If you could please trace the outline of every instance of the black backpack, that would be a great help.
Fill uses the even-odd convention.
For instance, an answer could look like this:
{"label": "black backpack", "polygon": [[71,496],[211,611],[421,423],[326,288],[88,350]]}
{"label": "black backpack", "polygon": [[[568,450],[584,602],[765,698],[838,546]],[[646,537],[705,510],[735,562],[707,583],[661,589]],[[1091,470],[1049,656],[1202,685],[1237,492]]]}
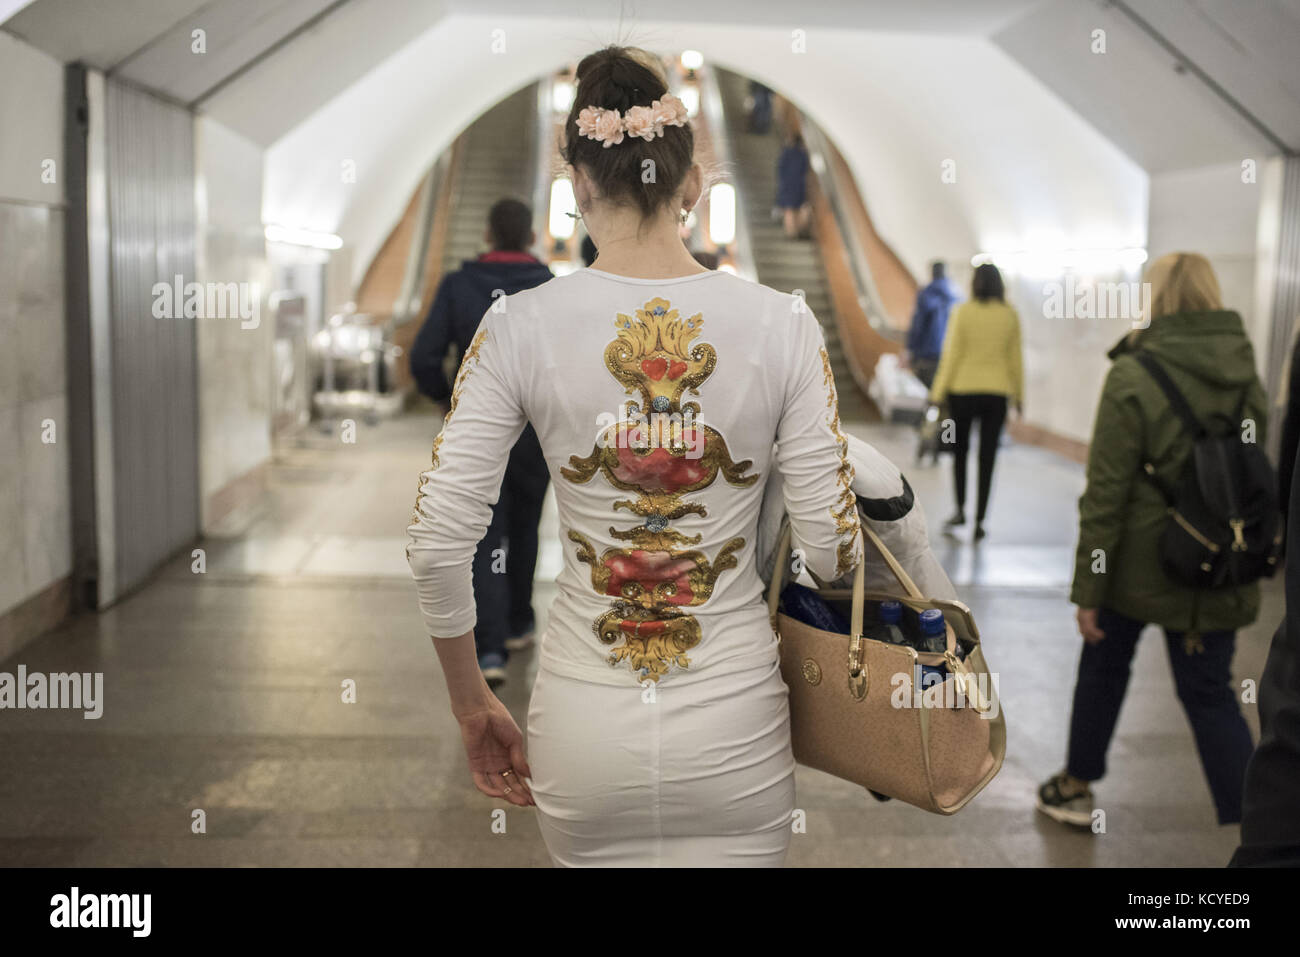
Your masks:
{"label": "black backpack", "polygon": [[1282,531],[1273,466],[1257,443],[1242,442],[1240,427],[1249,384],[1238,406],[1235,420],[1222,435],[1212,435],[1201,425],[1191,407],[1159,362],[1151,354],[1140,351],[1133,354],[1156,382],[1193,438],[1193,451],[1184,468],[1176,491],[1172,495],[1154,479],[1154,466],[1149,462],[1142,467],[1169,505],[1169,519],[1159,542],[1160,559],[1167,574],[1178,582],[1200,589],[1240,586],[1274,574],[1281,548]]}

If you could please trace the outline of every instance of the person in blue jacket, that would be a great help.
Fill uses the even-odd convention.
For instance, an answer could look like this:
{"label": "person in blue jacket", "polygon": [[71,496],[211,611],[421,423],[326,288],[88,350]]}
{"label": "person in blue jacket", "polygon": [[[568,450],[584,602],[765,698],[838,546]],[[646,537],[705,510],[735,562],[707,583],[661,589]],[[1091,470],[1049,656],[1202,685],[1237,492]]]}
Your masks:
{"label": "person in blue jacket", "polygon": [[931,388],[938,365],[951,308],[959,297],[946,277],[944,263],[936,261],[932,265],[932,281],[918,292],[915,308],[907,335],[906,348],[910,367],[927,388]]}
{"label": "person in blue jacket", "polygon": [[[511,451],[494,514],[473,561],[473,580],[478,619],[475,632],[479,665],[490,687],[498,687],[506,680],[505,664],[510,650],[526,649],[532,642],[534,616],[531,604],[538,545],[538,525],[549,474],[535,430],[529,423]],[[492,250],[464,263],[442,279],[428,315],[409,353],[411,371],[421,392],[439,403],[448,401],[453,390],[443,368],[450,344],[456,344],[458,357],[464,356],[484,315],[498,297],[538,286],[554,277],[550,269],[527,251],[535,241],[530,206],[510,197],[496,202],[489,212],[486,239]],[[505,575],[493,572],[494,552],[507,545]]]}

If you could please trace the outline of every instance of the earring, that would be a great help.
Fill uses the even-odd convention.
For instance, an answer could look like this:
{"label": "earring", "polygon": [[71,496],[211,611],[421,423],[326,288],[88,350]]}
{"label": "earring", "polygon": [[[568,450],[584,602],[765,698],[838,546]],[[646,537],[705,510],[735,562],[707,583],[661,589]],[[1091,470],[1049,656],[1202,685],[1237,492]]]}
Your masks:
{"label": "earring", "polygon": [[688,207],[683,206],[679,213],[681,225],[685,226],[689,217],[690,211]]}

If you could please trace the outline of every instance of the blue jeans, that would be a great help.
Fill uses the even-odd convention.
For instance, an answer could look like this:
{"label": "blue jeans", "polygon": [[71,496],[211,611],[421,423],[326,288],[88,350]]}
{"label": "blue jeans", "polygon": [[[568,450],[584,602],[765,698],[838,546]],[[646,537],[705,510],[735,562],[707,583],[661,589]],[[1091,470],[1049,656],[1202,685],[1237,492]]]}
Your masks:
{"label": "blue jeans", "polygon": [[472,566],[473,584],[477,614],[475,641],[478,658],[492,652],[507,660],[506,639],[532,630],[534,620],[531,603],[538,548],[538,525],[549,480],[546,464],[535,432],[529,424],[511,451],[498,501],[494,507],[490,524],[476,551]]}
{"label": "blue jeans", "polygon": [[[1235,645],[1235,631],[1205,631],[1191,650],[1186,646],[1184,633],[1165,629],[1166,643],[1177,693],[1193,730],[1198,752],[1221,824],[1240,822],[1245,769],[1254,748],[1231,682],[1231,666]],[[1098,625],[1107,637],[1097,644],[1083,644],[1073,704],[1067,770],[1074,777],[1091,782],[1105,776],[1106,756],[1126,690],[1136,644],[1145,624],[1102,607],[1098,615]]]}

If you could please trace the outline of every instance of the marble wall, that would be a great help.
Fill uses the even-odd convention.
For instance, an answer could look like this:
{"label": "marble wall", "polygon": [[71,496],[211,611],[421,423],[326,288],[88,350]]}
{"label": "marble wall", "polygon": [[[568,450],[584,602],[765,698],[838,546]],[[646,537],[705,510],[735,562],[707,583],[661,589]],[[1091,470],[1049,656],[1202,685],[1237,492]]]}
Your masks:
{"label": "marble wall", "polygon": [[[1254,345],[1259,371],[1266,370],[1270,340],[1269,319],[1258,307],[1256,291],[1258,231],[1261,191],[1255,182],[1243,181],[1241,164],[1236,162],[1156,174],[1150,178],[1147,230],[1148,261],[1172,251],[1200,252],[1210,260],[1220,283],[1225,307],[1239,312]],[[1026,421],[1064,437],[1085,442],[1090,439],[1097,399],[1111,362],[1105,354],[1131,327],[1123,318],[1052,317],[1044,308],[1047,286],[1078,290],[1083,285],[1079,276],[1072,287],[1064,275],[1050,279],[1028,280],[1008,275],[1008,298],[1021,314],[1026,374]],[[1090,276],[1091,282],[1141,282],[1143,266],[1129,272]]]}
{"label": "marble wall", "polygon": [[1207,256],[1218,278],[1225,307],[1239,312],[1254,345],[1258,370],[1265,371],[1269,344],[1269,317],[1257,308],[1255,289],[1259,216],[1262,194],[1259,172],[1255,177],[1244,177],[1240,161],[1152,175],[1149,217],[1149,251],[1152,259],[1171,252],[1189,251]]}
{"label": "marble wall", "polygon": [[[0,32],[0,113],[5,119],[5,132],[0,137],[0,616],[37,596],[71,572],[64,293],[63,68],[56,60],[6,34]],[[2,647],[0,657],[13,648]]]}
{"label": "marble wall", "polygon": [[1080,314],[1079,308],[1057,310],[1047,307],[1057,293],[1078,305],[1083,282],[1100,283],[1135,282],[1140,278],[1137,272],[1082,277],[1065,275],[1032,279],[1006,275],[1007,298],[1020,315],[1025,376],[1025,422],[1059,436],[1082,443],[1090,441],[1098,397],[1111,364],[1107,352],[1133,327],[1131,321],[1121,317],[1099,318]]}
{"label": "marble wall", "polygon": [[64,211],[57,207],[0,200],[0,615],[70,574],[71,562],[64,321],[63,250]]}

